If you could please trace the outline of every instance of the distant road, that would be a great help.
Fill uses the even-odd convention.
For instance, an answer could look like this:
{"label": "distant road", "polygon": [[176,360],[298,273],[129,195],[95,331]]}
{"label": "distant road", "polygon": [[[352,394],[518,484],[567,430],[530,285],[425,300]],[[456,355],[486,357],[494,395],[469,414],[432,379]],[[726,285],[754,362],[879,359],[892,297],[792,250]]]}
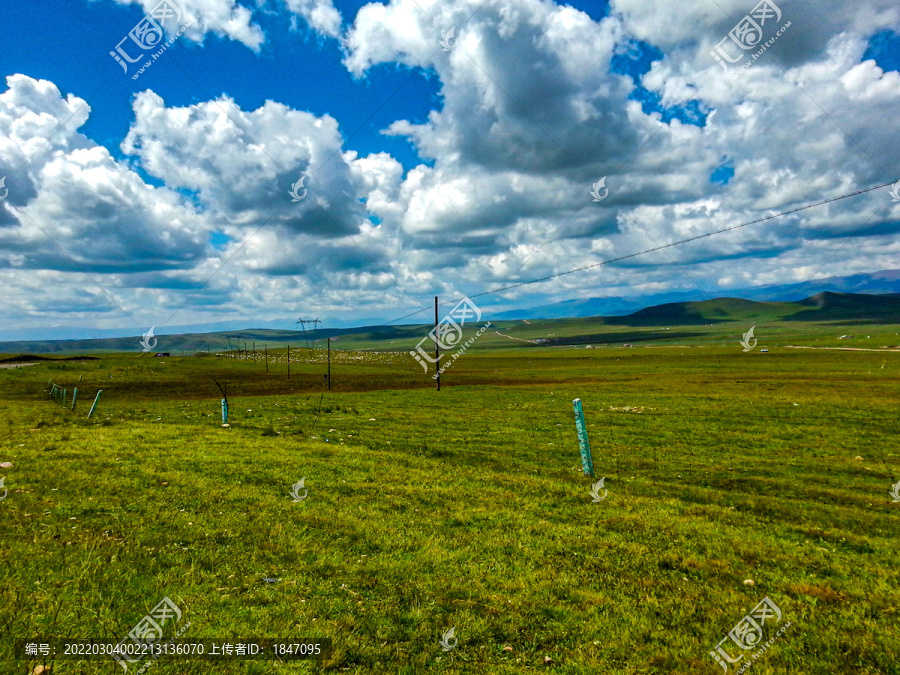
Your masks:
{"label": "distant road", "polygon": [[504,337],[515,340],[520,341],[526,342],[534,344],[540,344],[537,342],[532,340],[528,340],[514,337],[509,335],[506,335],[495,330],[495,333]]}
{"label": "distant road", "polygon": [[856,351],[861,351],[885,353],[900,353],[900,348],[888,347],[876,349],[840,347],[820,347],[802,346],[786,345],[786,348],[814,349],[829,350]]}

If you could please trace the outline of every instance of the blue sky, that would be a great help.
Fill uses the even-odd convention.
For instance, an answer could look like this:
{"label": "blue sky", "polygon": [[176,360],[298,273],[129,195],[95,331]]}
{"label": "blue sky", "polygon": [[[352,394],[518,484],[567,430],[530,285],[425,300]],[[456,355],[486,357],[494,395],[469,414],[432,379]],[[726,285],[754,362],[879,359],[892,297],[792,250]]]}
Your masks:
{"label": "blue sky", "polygon": [[[268,39],[258,54],[233,41],[210,35],[202,46],[181,41],[171,55],[176,64],[161,62],[136,82],[121,77],[112,59],[96,45],[115,45],[145,13],[138,5],[120,6],[108,0],[93,1],[6,3],[0,9],[4,40],[0,63],[3,73],[22,73],[56,83],[63,92],[76,92],[83,97],[96,91],[89,101],[93,113],[82,131],[119,158],[122,154],[118,147],[129,128],[131,117],[130,100],[133,93],[152,87],[171,105],[180,106],[226,94],[246,109],[254,109],[273,98],[292,107],[319,115],[330,114],[340,120],[345,136],[354,135],[349,146],[363,154],[388,151],[408,169],[423,161],[407,140],[382,135],[379,131],[399,116],[421,124],[431,110],[441,108],[440,83],[431,72],[388,65],[373,68],[362,80],[354,78],[341,63],[343,55],[337,40],[323,39],[302,22],[294,28],[280,16],[258,16]],[[597,19],[607,15],[608,2],[576,2],[568,4]],[[334,2],[346,22],[367,2]],[[67,35],[67,40],[39,49],[45,35]],[[641,72],[644,63],[623,66],[620,73]]]}
{"label": "blue sky", "polygon": [[[266,28],[268,42],[258,54],[233,41],[211,36],[203,46],[182,42],[172,52],[172,62],[161,61],[136,82],[122,77],[114,61],[96,45],[115,45],[145,13],[137,6],[119,6],[107,1],[54,3],[50,13],[45,3],[7,3],[0,10],[0,19],[5,27],[20,26],[24,31],[4,31],[4,49],[0,60],[4,73],[20,72],[57,83],[61,90],[85,97],[97,90],[89,101],[93,113],[82,131],[121,158],[119,146],[131,123],[131,94],[149,87],[160,94],[169,105],[181,106],[225,94],[235,99],[245,109],[254,109],[272,97],[294,108],[337,117],[348,133],[360,129],[351,146],[363,153],[386,150],[411,167],[420,161],[407,141],[380,136],[379,130],[396,118],[398,110],[416,121],[424,120],[430,110],[439,105],[439,84],[425,72],[410,72],[386,66],[375,69],[365,80],[356,81],[341,64],[342,54],[336,40],[323,40],[303,24],[294,32],[286,22],[263,16],[259,20]],[[44,34],[70,35],[71,40],[43,50],[35,48]],[[384,103],[385,92],[398,92],[384,110],[368,120],[373,111]],[[365,3],[349,2],[338,6],[353,11]]]}
{"label": "blue sky", "polygon": [[[448,299],[584,266],[900,177],[896,120],[900,111],[900,13],[890,1],[861,9],[837,2],[781,2],[779,22],[762,28],[769,50],[745,72],[724,71],[709,54],[753,3],[693,3],[678,9],[635,0],[563,3],[535,0],[362,3],[325,0],[268,0],[264,2],[173,0],[192,27],[135,81],[108,54],[157,2],[153,0],[74,0],[2,4],[0,68],[9,80],[0,96],[0,168],[11,194],[0,203],[0,275],[21,297],[10,310],[18,331],[70,336],[143,327],[277,322],[310,311],[340,324],[407,315],[436,293]],[[698,287],[704,298],[727,294],[729,288],[896,268],[898,208],[884,190],[757,228],[487,298],[488,308],[498,311],[579,297],[647,294]],[[286,190],[303,175],[310,195],[297,206]],[[588,191],[604,175],[610,196],[596,204]],[[442,50],[442,34],[452,26],[457,37],[452,49]]]}

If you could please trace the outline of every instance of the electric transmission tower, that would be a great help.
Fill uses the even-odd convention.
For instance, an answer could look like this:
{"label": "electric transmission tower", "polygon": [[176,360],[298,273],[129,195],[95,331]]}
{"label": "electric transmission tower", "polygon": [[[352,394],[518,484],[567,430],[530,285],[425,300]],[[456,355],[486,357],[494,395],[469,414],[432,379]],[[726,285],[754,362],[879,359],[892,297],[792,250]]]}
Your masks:
{"label": "electric transmission tower", "polygon": [[317,329],[317,324],[321,323],[320,319],[303,319],[301,318],[296,321],[301,325],[307,344],[308,348],[311,348],[309,340],[307,333],[306,325],[311,324],[313,328],[313,341],[315,340],[315,336]]}

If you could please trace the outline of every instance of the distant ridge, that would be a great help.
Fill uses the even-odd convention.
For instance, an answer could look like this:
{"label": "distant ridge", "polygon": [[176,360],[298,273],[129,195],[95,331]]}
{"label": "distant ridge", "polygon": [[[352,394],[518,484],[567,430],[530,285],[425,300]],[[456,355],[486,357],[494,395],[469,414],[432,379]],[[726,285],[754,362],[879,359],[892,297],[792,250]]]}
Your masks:
{"label": "distant ridge", "polygon": [[[900,307],[900,293],[881,295],[853,294],[849,293],[837,293],[825,291],[795,303],[810,308],[805,312],[796,315],[788,320],[843,321],[859,320],[862,316],[866,321],[884,322],[896,321],[898,317],[898,307]],[[816,318],[807,319],[808,315]]]}
{"label": "distant ridge", "polygon": [[647,326],[680,326],[703,325],[737,321],[831,321],[900,322],[900,294],[875,295],[839,293],[825,291],[801,300],[792,302],[761,302],[739,298],[719,298],[712,300],[697,302],[669,303],[643,309],[623,317],[605,317],[605,323],[612,325]]}
{"label": "distant ridge", "polygon": [[[823,292],[847,294],[884,295],[900,294],[900,270],[886,270],[878,272],[828,278],[792,284],[769,285],[729,290],[725,293],[731,298],[767,302],[795,302]],[[600,297],[571,300],[492,314],[492,320],[573,318],[596,316],[615,316],[628,315],[642,309],[667,304],[697,301],[698,291],[676,291],[634,297],[622,296]]]}
{"label": "distant ridge", "polygon": [[[845,324],[864,323],[900,323],[900,293],[881,295],[853,294],[824,291],[797,301],[785,302],[765,302],[726,297],[697,302],[674,302],[640,309],[626,316],[589,317],[534,320],[544,328],[560,325],[584,324],[586,329],[607,326],[656,327],[663,328],[697,326],[737,322],[744,326],[754,323],[786,321],[837,322]],[[323,349],[326,337],[332,337],[333,347],[340,349],[348,337],[351,343],[364,343],[370,348],[394,350],[411,348],[413,340],[421,340],[432,326],[426,324],[397,326],[382,325],[353,328],[319,329],[314,337],[301,331],[253,329],[223,333],[159,335],[158,351],[166,351],[177,357],[182,350],[187,355],[207,351],[237,350],[251,347],[255,340],[257,351],[268,345],[269,349],[282,349],[289,345],[296,349],[311,347]],[[0,354],[45,354],[123,352],[134,352],[136,356],[153,356],[153,352],[141,354],[138,336],[123,338],[27,342],[0,342]],[[499,321],[486,314],[483,319],[492,321],[495,331],[521,324],[520,321]],[[574,343],[570,340],[547,339],[545,343]],[[584,335],[584,342],[596,342],[594,335]],[[652,339],[649,333],[630,340]]]}
{"label": "distant ridge", "polygon": [[[481,307],[491,321],[531,319],[537,320],[630,315],[643,309],[668,304],[698,302],[698,290],[665,292],[640,296],[580,298],[528,308],[505,311],[489,311],[489,302]],[[753,300],[763,302],[796,302],[824,292],[848,294],[881,295],[900,294],[900,270],[885,270],[876,272],[829,278],[793,284],[771,285],[721,291],[732,299]],[[25,328],[7,324],[0,331],[0,344],[33,345],[28,351],[111,351],[102,340],[120,340],[119,345],[111,349],[130,351],[134,328],[90,328],[67,326]],[[253,328],[246,328],[252,321],[232,320],[190,325],[157,327],[163,334],[195,337],[194,344],[186,343],[184,349],[215,349],[219,340],[210,336],[232,334],[248,340],[264,338],[278,342],[294,341],[305,338],[293,319],[283,318],[269,321],[252,320]],[[397,315],[348,320],[344,317],[324,316],[322,325],[331,328],[317,328],[316,337],[345,334],[391,332],[385,323]],[[54,347],[61,341],[70,341],[65,348]],[[80,338],[86,334],[93,334],[93,339]]]}

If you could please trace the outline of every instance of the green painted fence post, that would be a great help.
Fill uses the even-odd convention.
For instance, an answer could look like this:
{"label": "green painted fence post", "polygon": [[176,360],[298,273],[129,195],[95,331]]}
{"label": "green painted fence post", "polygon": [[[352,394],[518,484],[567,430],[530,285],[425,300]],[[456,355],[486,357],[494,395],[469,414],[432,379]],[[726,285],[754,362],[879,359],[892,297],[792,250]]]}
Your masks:
{"label": "green painted fence post", "polygon": [[89,412],[88,417],[89,418],[91,417],[94,412],[100,397],[102,393],[102,390],[98,390],[98,392]]}
{"label": "green painted fence post", "polygon": [[573,403],[575,419],[584,474],[594,478],[594,473],[591,452],[585,420],[582,407],[581,399],[575,399]]}
{"label": "green painted fence post", "polygon": [[78,390],[76,387],[73,392],[72,403],[71,410],[74,411],[75,409],[77,397]]}
{"label": "green painted fence post", "polygon": [[62,396],[62,406],[64,407],[66,406],[66,402],[67,390],[65,389],[63,389]]}
{"label": "green painted fence post", "polygon": [[222,420],[222,424],[226,424],[228,420],[228,409],[227,400],[223,398],[221,400]]}

